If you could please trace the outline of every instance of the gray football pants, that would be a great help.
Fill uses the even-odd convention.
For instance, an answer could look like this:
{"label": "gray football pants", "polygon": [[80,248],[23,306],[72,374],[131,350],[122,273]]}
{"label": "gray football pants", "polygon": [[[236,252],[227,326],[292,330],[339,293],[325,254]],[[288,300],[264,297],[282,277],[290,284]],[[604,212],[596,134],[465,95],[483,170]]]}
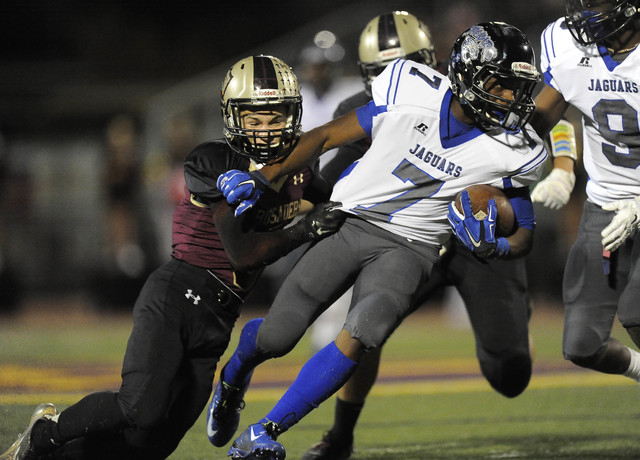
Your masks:
{"label": "gray football pants", "polygon": [[257,340],[258,348],[272,357],[283,356],[294,347],[314,320],[346,291],[352,284],[354,288],[350,309],[344,327],[367,349],[380,347],[412,309],[418,288],[426,282],[437,257],[437,250],[435,246],[417,242],[411,242],[356,217],[349,217],[337,233],[320,241],[309,249],[297,263],[285,280],[259,330]]}

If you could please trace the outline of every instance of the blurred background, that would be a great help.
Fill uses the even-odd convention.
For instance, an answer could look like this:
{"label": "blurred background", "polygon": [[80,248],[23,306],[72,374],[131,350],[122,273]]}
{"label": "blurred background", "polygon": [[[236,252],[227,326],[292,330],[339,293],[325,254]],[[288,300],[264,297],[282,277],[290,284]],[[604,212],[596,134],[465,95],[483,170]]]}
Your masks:
{"label": "blurred background", "polygon": [[[3,0],[0,13],[0,313],[15,313],[41,303],[63,306],[67,303],[100,310],[130,309],[147,274],[170,256],[171,213],[183,186],[182,159],[197,143],[222,136],[218,92],[224,72],[238,59],[253,54],[273,54],[293,66],[301,81],[304,101],[303,130],[329,120],[338,102],[362,88],[357,65],[358,38],[366,23],[376,15],[396,9],[407,10],[423,20],[431,30],[440,59],[444,61],[455,38],[472,24],[497,19],[517,26],[528,35],[539,55],[539,35],[545,26],[564,12],[564,0],[543,0],[536,2],[492,0],[351,1],[347,0],[256,2],[179,2],[43,0]],[[580,167],[572,203],[558,213],[539,208],[535,249],[528,261],[533,301],[558,304],[564,262],[575,233],[583,199],[584,178]],[[251,305],[267,305],[287,264],[267,271],[264,286],[251,297]]]}

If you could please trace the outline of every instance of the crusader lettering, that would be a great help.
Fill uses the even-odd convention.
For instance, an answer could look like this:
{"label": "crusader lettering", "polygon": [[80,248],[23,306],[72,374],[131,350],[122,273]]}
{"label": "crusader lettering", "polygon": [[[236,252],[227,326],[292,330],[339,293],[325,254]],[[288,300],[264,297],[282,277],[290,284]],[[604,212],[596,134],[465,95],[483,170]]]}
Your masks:
{"label": "crusader lettering", "polygon": [[301,202],[299,200],[268,209],[256,209],[256,217],[257,227],[260,228],[272,227],[277,224],[287,221],[292,220],[299,212]]}
{"label": "crusader lettering", "polygon": [[638,93],[638,84],[635,82],[625,81],[617,79],[590,79],[590,83],[587,89],[590,91],[601,92],[617,92],[634,93]]}
{"label": "crusader lettering", "polygon": [[462,171],[462,167],[457,165],[443,157],[425,149],[425,148],[417,144],[413,149],[409,149],[409,153],[421,160],[425,163],[453,177],[459,177]]}

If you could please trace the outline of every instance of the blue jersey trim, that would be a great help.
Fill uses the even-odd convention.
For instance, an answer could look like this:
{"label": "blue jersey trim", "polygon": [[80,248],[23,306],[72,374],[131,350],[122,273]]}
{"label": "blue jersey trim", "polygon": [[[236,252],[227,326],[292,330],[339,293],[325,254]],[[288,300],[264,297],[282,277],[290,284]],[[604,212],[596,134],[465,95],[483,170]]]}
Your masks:
{"label": "blue jersey trim", "polygon": [[540,164],[547,160],[548,154],[546,148],[543,148],[539,154],[533,159],[522,167],[519,172],[522,174],[528,172],[536,167]]}
{"label": "blue jersey trim", "polygon": [[360,125],[370,138],[371,137],[373,119],[377,114],[383,113],[387,111],[387,106],[378,106],[372,101],[367,104],[356,109],[356,114]]}
{"label": "blue jersey trim", "polygon": [[623,61],[619,62],[615,61],[611,56],[608,51],[606,47],[602,45],[598,45],[598,50],[606,66],[609,71],[614,71],[616,67],[622,63]]}
{"label": "blue jersey trim", "polygon": [[355,167],[358,164],[359,160],[356,160],[346,168],[344,170],[340,175],[336,182],[342,179],[350,174],[351,172]]}
{"label": "blue jersey trim", "polygon": [[[387,92],[386,101],[387,104],[394,104],[396,100],[399,86],[399,80],[402,73],[402,70],[407,60],[402,59],[398,59],[392,63],[392,72]],[[393,87],[395,82],[395,90],[393,91],[393,95],[390,95]]]}
{"label": "blue jersey trim", "polygon": [[[465,124],[456,119],[450,112],[451,99],[454,95],[449,88],[444,95],[440,110],[440,125],[439,129],[441,144],[443,148],[451,148],[462,144],[483,134],[482,130],[477,127]],[[457,132],[463,132],[459,135],[455,135]],[[449,137],[450,132],[455,136]]]}

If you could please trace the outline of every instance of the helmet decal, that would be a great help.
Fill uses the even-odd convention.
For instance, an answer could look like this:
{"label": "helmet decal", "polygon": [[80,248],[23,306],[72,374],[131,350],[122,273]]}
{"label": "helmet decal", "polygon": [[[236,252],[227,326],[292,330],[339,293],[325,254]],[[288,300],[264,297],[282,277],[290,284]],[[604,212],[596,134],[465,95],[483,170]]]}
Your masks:
{"label": "helmet decal", "polygon": [[278,87],[278,78],[275,67],[270,59],[269,59],[264,56],[253,56],[253,63],[254,70],[253,75],[253,89],[255,97],[268,96],[273,96],[277,92],[273,89]]}
{"label": "helmet decal", "polygon": [[498,53],[493,41],[486,31],[481,27],[477,26],[473,26],[466,35],[461,47],[461,57],[463,62],[467,63],[473,60],[479,59],[480,62],[489,62],[495,60],[498,55]]}
{"label": "helmet decal", "polygon": [[476,26],[472,27],[462,43],[461,52],[461,57],[463,62],[466,63],[476,59],[482,62],[490,62],[498,57],[498,52],[491,38],[483,28]]}
{"label": "helmet decal", "polygon": [[400,42],[393,14],[388,13],[380,16],[378,24],[378,42],[380,51],[382,52],[389,49],[395,49],[400,48]]}

